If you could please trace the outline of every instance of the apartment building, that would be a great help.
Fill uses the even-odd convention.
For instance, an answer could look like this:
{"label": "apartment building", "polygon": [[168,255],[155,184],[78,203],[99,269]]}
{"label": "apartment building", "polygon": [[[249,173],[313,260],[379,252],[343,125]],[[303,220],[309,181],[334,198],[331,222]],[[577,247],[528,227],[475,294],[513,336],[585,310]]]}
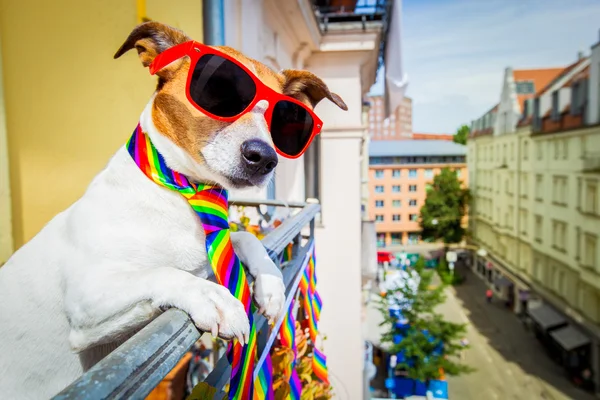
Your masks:
{"label": "apartment building", "polygon": [[398,107],[390,115],[388,119],[385,118],[385,100],[383,96],[379,95],[368,95],[367,100],[370,106],[368,114],[368,129],[371,140],[391,140],[410,139],[412,134],[412,99],[408,97],[404,97]]}
{"label": "apartment building", "polygon": [[454,170],[466,186],[468,179],[466,164],[466,147],[449,141],[429,140],[396,140],[394,141],[374,141],[370,143],[369,160],[369,218],[375,220],[378,244],[379,247],[416,243],[420,241],[419,214],[434,177],[445,166]]}
{"label": "apartment building", "polygon": [[598,245],[600,230],[600,206],[598,202],[598,189],[600,180],[600,43],[593,46],[590,58],[579,54],[576,60],[565,67],[539,70],[506,70],[498,104],[472,123],[471,136],[468,142],[468,163],[471,187],[470,227],[474,244],[478,249],[476,268],[504,300],[518,313],[526,313],[534,322],[540,335],[553,344],[564,360],[575,355],[579,366],[592,369],[597,389],[600,366],[600,263]]}

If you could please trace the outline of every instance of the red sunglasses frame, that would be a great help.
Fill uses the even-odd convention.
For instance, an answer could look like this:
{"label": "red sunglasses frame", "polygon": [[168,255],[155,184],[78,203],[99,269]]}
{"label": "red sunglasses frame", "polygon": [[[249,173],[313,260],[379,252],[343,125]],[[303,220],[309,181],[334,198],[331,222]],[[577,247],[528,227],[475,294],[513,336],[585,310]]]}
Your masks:
{"label": "red sunglasses frame", "polygon": [[[190,67],[188,73],[186,87],[186,95],[189,102],[197,109],[206,115],[213,119],[225,122],[233,122],[249,111],[252,110],[259,101],[264,100],[268,101],[269,105],[264,116],[271,135],[271,125],[274,106],[280,101],[287,101],[298,105],[305,109],[313,119],[313,126],[311,134],[304,148],[296,155],[291,155],[284,152],[275,145],[275,150],[282,156],[287,158],[294,159],[299,158],[307,149],[312,142],[315,136],[320,133],[323,123],[307,105],[291,97],[279,93],[267,86],[246,67],[236,59],[216,49],[194,41],[189,41],[170,48],[157,55],[150,65],[149,69],[152,76],[160,70],[175,61],[186,56],[190,57]],[[256,93],[253,100],[245,109],[235,116],[229,117],[222,117],[211,113],[205,110],[193,101],[190,94],[190,86],[194,70],[197,62],[203,55],[216,55],[232,62],[243,70],[253,81],[256,87]]]}

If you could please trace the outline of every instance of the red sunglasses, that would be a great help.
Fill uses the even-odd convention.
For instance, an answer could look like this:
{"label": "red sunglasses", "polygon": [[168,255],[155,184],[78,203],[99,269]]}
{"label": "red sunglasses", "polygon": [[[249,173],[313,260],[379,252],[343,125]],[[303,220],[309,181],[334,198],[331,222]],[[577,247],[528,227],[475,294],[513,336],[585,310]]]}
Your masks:
{"label": "red sunglasses", "polygon": [[186,94],[189,101],[200,111],[214,119],[226,122],[233,122],[252,109],[260,100],[266,100],[269,104],[265,117],[273,142],[278,153],[287,158],[298,158],[303,154],[322,127],[322,122],[311,109],[301,102],[288,96],[276,92],[264,84],[246,67],[237,60],[213,48],[193,41],[189,41],[166,50],[156,56],[149,68],[152,75],[169,64],[185,56],[189,56],[191,61],[186,84]]}

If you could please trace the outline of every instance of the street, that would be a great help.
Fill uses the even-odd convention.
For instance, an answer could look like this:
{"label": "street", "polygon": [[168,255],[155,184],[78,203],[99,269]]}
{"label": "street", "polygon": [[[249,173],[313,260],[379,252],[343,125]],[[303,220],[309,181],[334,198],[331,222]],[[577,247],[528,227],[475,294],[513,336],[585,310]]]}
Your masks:
{"label": "street", "polygon": [[503,304],[498,300],[490,304],[486,303],[485,294],[486,286],[482,280],[472,272],[465,271],[468,280],[459,286],[448,288],[446,302],[439,307],[449,321],[468,323],[467,338],[471,347],[465,352],[464,362],[478,370],[474,373],[456,377],[448,377],[449,387],[449,399],[554,399],[593,399],[593,396],[574,387],[565,376],[562,369],[547,356],[542,346],[513,313],[505,308]]}

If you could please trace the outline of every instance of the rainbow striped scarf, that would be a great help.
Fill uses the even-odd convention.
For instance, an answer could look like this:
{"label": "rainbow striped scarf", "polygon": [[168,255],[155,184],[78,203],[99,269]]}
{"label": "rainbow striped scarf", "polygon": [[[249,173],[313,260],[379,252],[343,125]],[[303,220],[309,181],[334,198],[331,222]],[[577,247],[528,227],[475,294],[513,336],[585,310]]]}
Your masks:
{"label": "rainbow striped scarf", "polygon": [[217,186],[201,184],[196,185],[181,174],[168,168],[162,156],[156,149],[138,124],[126,146],[129,153],[142,172],[156,184],[177,192],[184,196],[199,218],[205,232],[207,255],[218,283],[226,287],[244,306],[250,322],[250,335],[248,343],[243,346],[235,339],[229,343],[227,354],[232,368],[229,394],[229,398],[246,400],[252,398],[254,381],[252,377],[256,358],[256,333],[253,321],[253,309],[250,291],[245,272],[239,259],[235,253],[231,242],[228,221],[228,208],[227,191]]}

